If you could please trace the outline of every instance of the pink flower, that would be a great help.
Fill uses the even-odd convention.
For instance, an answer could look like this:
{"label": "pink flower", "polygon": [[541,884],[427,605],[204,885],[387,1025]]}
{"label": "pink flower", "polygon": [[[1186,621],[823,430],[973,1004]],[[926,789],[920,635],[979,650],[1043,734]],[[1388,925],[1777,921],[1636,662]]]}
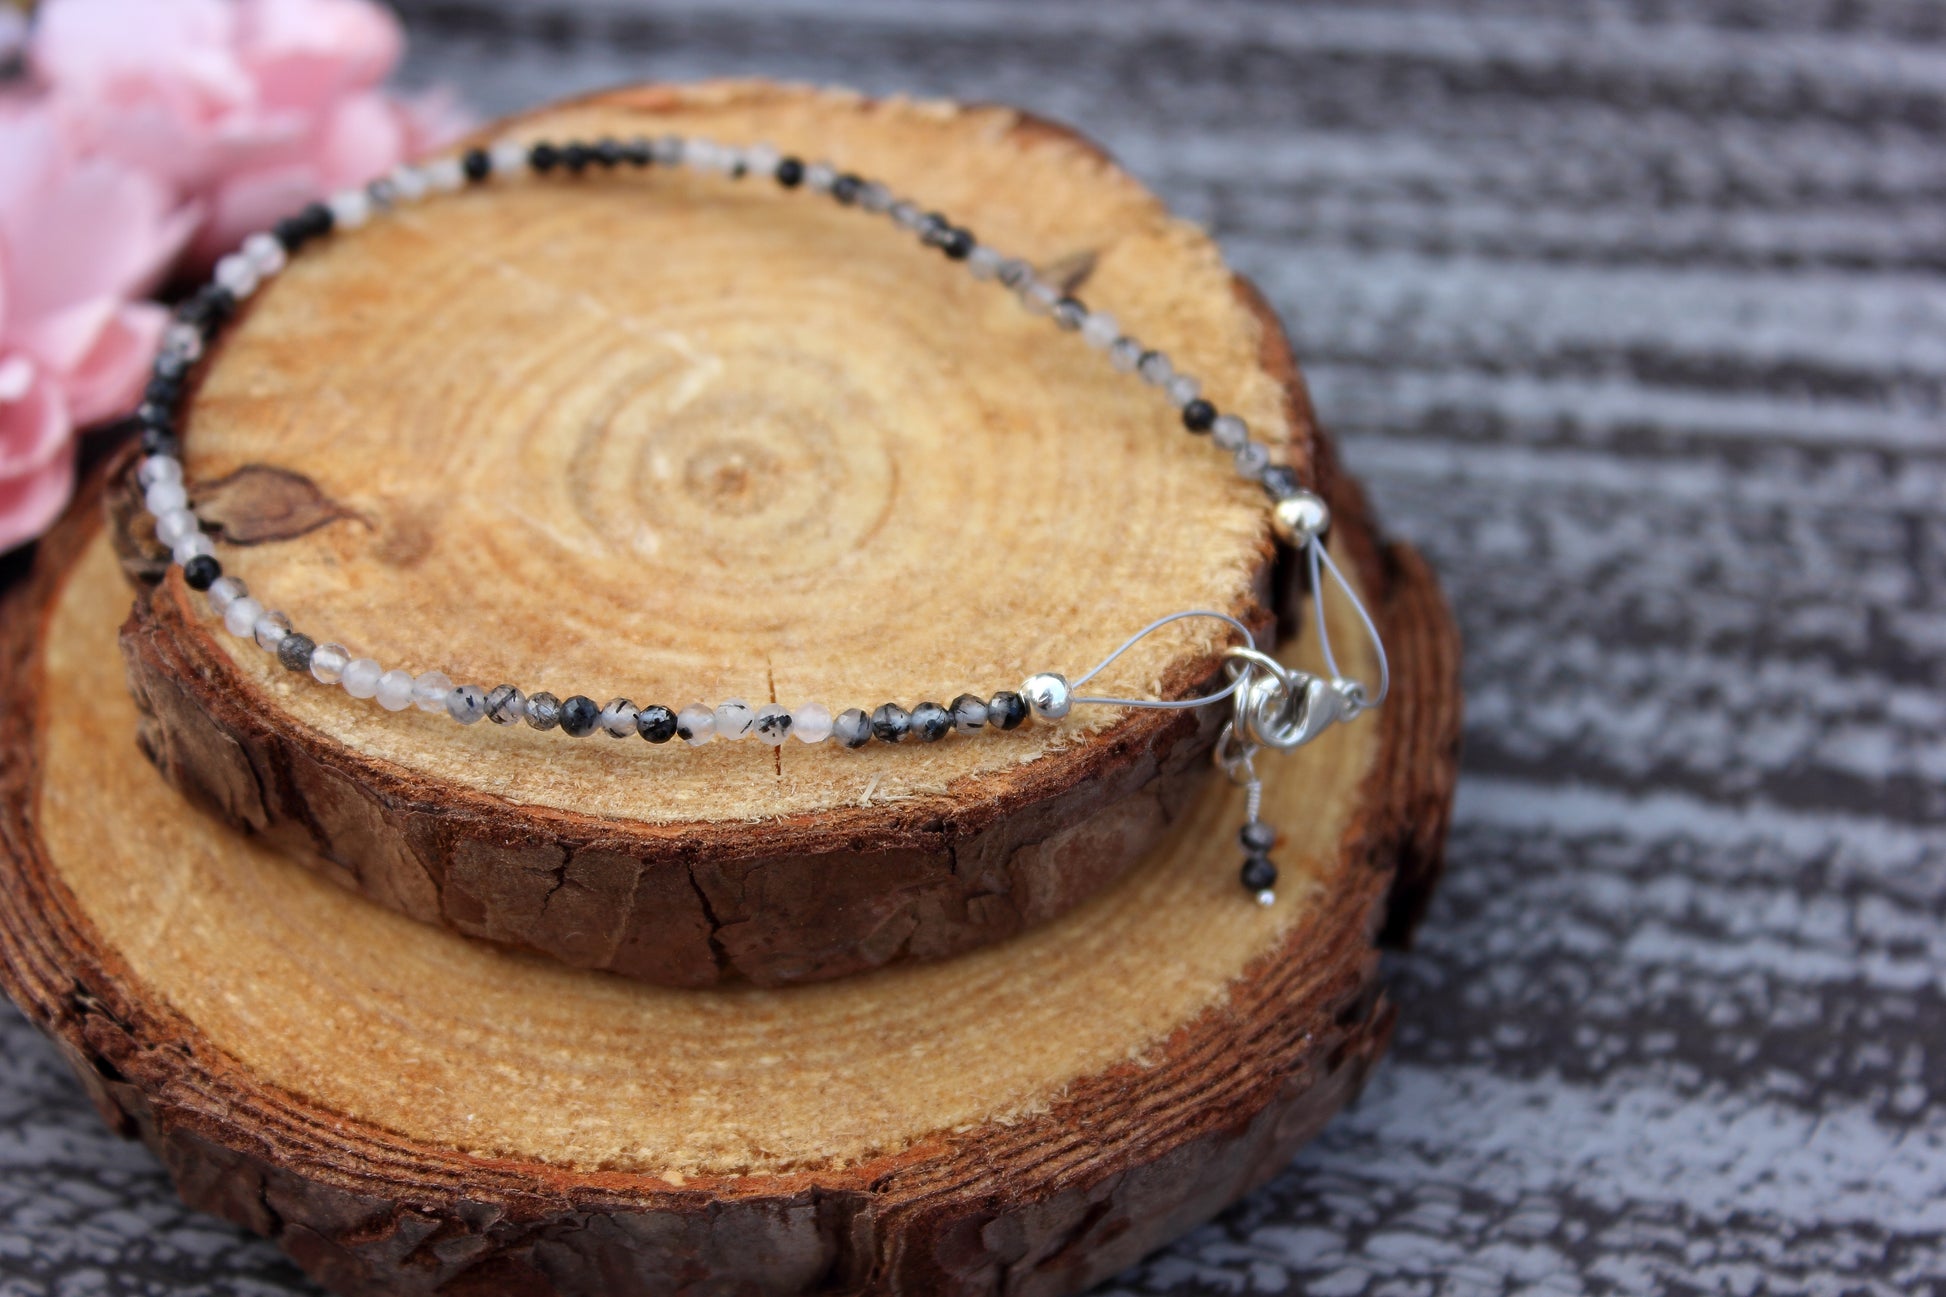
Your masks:
{"label": "pink flower", "polygon": [[370,180],[407,158],[447,142],[465,128],[465,120],[442,95],[402,100],[380,88],[402,54],[403,34],[392,13],[369,0],[45,0],[29,42],[30,63],[82,151],[109,156],[167,179],[181,196],[198,202],[204,218],[191,253],[202,264],[320,194]]}
{"label": "pink flower", "polygon": [[195,228],[195,214],[177,203],[166,186],[111,159],[73,157],[45,105],[12,103],[0,107],[0,551],[37,536],[59,511],[73,487],[74,429],[125,411],[137,398],[165,316],[160,306],[130,300],[152,289]]}

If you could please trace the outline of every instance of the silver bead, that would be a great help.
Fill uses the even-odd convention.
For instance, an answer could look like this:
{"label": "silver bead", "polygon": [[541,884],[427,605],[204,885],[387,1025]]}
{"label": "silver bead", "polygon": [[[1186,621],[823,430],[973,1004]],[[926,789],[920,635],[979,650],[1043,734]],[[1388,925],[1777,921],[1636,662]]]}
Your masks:
{"label": "silver bead", "polygon": [[1278,537],[1294,548],[1299,548],[1324,532],[1330,521],[1330,509],[1321,498],[1309,492],[1301,492],[1278,501],[1272,510],[1272,526]]}
{"label": "silver bead", "polygon": [[1072,699],[1070,687],[1065,677],[1057,673],[1041,673],[1028,677],[1018,690],[1037,718],[1050,720],[1063,718],[1069,712]]}

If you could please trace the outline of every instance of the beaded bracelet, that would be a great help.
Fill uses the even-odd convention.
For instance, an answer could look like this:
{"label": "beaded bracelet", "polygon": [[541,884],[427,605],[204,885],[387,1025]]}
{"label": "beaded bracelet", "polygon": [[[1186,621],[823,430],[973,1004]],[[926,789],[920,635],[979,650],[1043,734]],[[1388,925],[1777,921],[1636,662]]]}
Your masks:
{"label": "beaded bracelet", "polygon": [[[767,145],[729,146],[698,138],[665,137],[561,143],[508,141],[393,171],[381,180],[308,205],[217,262],[212,280],[183,302],[165,331],[143,402],[135,413],[145,454],[136,473],[156,530],[191,589],[203,592],[229,632],[275,654],[281,665],[395,712],[414,707],[469,725],[483,719],[583,737],[595,733],[698,746],[716,739],[839,743],[844,748],[1016,729],[1028,720],[1058,721],[1075,705],[1181,708],[1232,701],[1234,711],[1216,743],[1216,764],[1247,790],[1240,882],[1264,905],[1272,904],[1277,871],[1269,856],[1277,833],[1260,819],[1261,788],[1252,757],[1262,746],[1288,750],[1384,701],[1390,672],[1376,627],[1322,544],[1330,513],[1235,415],[1221,412],[1200,393],[1199,382],[1037,273],[1031,265],[979,243],[970,231],[858,175],[781,154]],[[611,169],[683,166],[736,179],[755,174],[881,215],[974,274],[1014,292],[1026,308],[1105,352],[1112,367],[1160,388],[1179,411],[1183,427],[1231,454],[1237,472],[1267,492],[1275,534],[1307,556],[1319,639],[1328,677],[1292,670],[1258,650],[1249,627],[1227,614],[1192,610],[1157,619],[1072,683],[1058,672],[1033,673],[1016,689],[919,703],[909,711],[896,703],[833,712],[824,703],[752,707],[742,700],[638,707],[623,697],[599,707],[590,697],[455,683],[441,671],[390,670],[335,643],[317,643],[223,572],[212,542],[189,505],[176,428],[187,375],[240,305],[304,246],[404,204],[501,177]],[[1216,618],[1239,632],[1243,642],[1224,650],[1228,685],[1209,695],[1172,700],[1084,696],[1074,692],[1142,638],[1169,622],[1192,617]],[[1373,643],[1380,681],[1374,693],[1340,673],[1331,649],[1320,584],[1326,572],[1336,579]]]}

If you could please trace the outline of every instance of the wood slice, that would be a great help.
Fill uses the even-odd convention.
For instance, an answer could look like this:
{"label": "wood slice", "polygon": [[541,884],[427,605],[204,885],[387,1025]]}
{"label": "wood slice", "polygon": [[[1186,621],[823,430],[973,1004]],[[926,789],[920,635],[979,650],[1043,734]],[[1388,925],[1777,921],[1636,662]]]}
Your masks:
{"label": "wood slice", "polygon": [[1451,795],[1458,721],[1454,632],[1429,575],[1409,549],[1366,550],[1358,568],[1401,669],[1385,709],[1267,767],[1266,813],[1288,829],[1280,904],[1263,910],[1234,882],[1238,790],[1205,780],[1144,863],[1064,916],[996,947],[812,986],[675,990],[579,970],[469,940],[373,906],[192,807],[164,782],[131,741],[138,719],[110,648],[128,596],[109,542],[86,507],[44,544],[35,575],[0,604],[0,977],[25,1012],[60,1043],[110,1122],[154,1147],[188,1202],[270,1236],[316,1278],[344,1294],[1065,1293],[1088,1286],[1210,1215],[1266,1177],[1360,1088],[1394,1017],[1378,985],[1375,933],[1404,934],[1432,882]]}
{"label": "wood slice", "polygon": [[[1262,497],[1153,390],[877,217],[755,178],[737,181],[655,170],[501,183],[431,202],[311,250],[250,303],[191,399],[185,437],[197,508],[222,531],[224,564],[308,634],[415,671],[438,667],[463,680],[681,706],[696,699],[871,706],[1011,688],[1031,669],[1077,673],[1154,616],[1186,608],[1218,608],[1270,629],[1274,555]],[[697,751],[390,714],[297,676],[225,634],[174,573],[142,600],[123,640],[149,754],[170,780],[221,815],[401,913],[568,962],[671,985],[815,980],[976,947],[1068,910],[1152,849],[1204,772],[1218,715],[1080,708],[1063,723],[913,749],[719,743]],[[1014,112],[743,83],[609,93],[515,123],[528,136],[697,134],[831,157],[955,215],[996,246],[1029,257],[1172,356],[1307,475],[1322,470],[1308,406],[1281,329],[1208,241],[1077,135]],[[1144,642],[1099,681],[1111,693],[1182,693],[1213,678],[1223,627],[1182,622]],[[159,573],[136,511],[124,511],[129,555]]]}

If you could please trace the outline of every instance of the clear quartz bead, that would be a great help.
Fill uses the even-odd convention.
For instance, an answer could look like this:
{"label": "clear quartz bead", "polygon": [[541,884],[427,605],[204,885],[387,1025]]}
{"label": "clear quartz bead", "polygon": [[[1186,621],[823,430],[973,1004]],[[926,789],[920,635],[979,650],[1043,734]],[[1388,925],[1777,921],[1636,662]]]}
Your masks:
{"label": "clear quartz bead", "polygon": [[251,597],[244,595],[233,600],[223,610],[224,626],[230,634],[239,638],[248,638],[253,636],[256,620],[267,611],[260,602]]}
{"label": "clear quartz bead", "polygon": [[1120,336],[1119,324],[1113,316],[1104,312],[1096,311],[1089,314],[1082,324],[1081,333],[1084,340],[1096,348],[1106,349],[1112,346]]}
{"label": "clear quartz bead", "polygon": [[1248,442],[1235,452],[1234,460],[1237,471],[1247,479],[1255,480],[1260,479],[1269,463],[1269,450],[1263,443]]}
{"label": "clear quartz bead", "polygon": [[1249,439],[1247,426],[1241,418],[1231,414],[1222,414],[1217,417],[1211,427],[1212,440],[1220,448],[1234,452],[1242,448]]}
{"label": "clear quartz bead", "polygon": [[1200,391],[1200,384],[1192,375],[1178,374],[1167,383],[1167,395],[1174,404],[1181,407],[1196,399]]}
{"label": "clear quartz bead", "polygon": [[373,202],[369,193],[361,187],[342,191],[330,197],[326,205],[332,213],[335,228],[348,230],[360,228],[369,222],[373,214]]}
{"label": "clear quartz bead", "polygon": [[686,145],[684,138],[678,135],[667,134],[657,138],[653,146],[654,158],[657,163],[666,166],[678,165],[682,162]]}
{"label": "clear quartz bead", "polygon": [[597,725],[613,738],[635,737],[637,732],[636,725],[637,709],[631,701],[625,698],[614,698],[602,709],[597,718]]}
{"label": "clear quartz bead", "polygon": [[177,565],[185,565],[193,558],[214,553],[214,545],[208,536],[199,530],[175,542],[172,551],[172,556]]}
{"label": "clear quartz bead", "polygon": [[718,705],[715,711],[715,728],[717,737],[732,741],[738,741],[748,736],[754,724],[755,714],[752,708],[741,699],[732,699]]}
{"label": "clear quartz bead", "polygon": [[168,513],[186,508],[188,502],[187,493],[180,480],[157,482],[146,489],[144,499],[145,505],[150,513],[158,517]]}
{"label": "clear quartz bead", "polygon": [[342,671],[340,683],[349,696],[360,699],[368,699],[375,696],[384,669],[377,660],[369,658],[357,658],[348,663]]}
{"label": "clear quartz bead", "polygon": [[1144,380],[1152,385],[1163,386],[1169,383],[1174,375],[1172,364],[1164,353],[1151,351],[1144,355],[1140,360],[1138,366],[1139,373]]}
{"label": "clear quartz bead", "polygon": [[159,483],[170,482],[181,482],[183,478],[182,464],[175,457],[164,455],[153,455],[145,458],[137,470],[137,481],[145,490]]}
{"label": "clear quartz bead", "polygon": [[155,517],[154,529],[157,539],[163,544],[173,546],[188,536],[201,531],[200,523],[194,514],[185,508],[177,508]]}
{"label": "clear quartz bead", "polygon": [[861,187],[857,200],[859,207],[869,213],[881,214],[887,212],[895,199],[892,193],[882,182],[870,181]]}
{"label": "clear quartz bead", "polygon": [[794,724],[792,714],[788,708],[776,703],[762,705],[756,712],[753,723],[753,733],[764,743],[772,747],[781,746],[789,736]]}
{"label": "clear quartz bead", "polygon": [[446,701],[446,710],[451,718],[463,725],[472,725],[485,717],[487,710],[485,691],[476,685],[458,685],[449,690]]}
{"label": "clear quartz bead", "polygon": [[769,143],[761,142],[747,149],[744,154],[744,160],[751,173],[761,176],[772,176],[781,160],[781,153]]}
{"label": "clear quartz bead", "polygon": [[1050,315],[1061,298],[1059,290],[1044,280],[1034,278],[1024,283],[1019,292],[1022,303],[1030,313],[1038,315]]}
{"label": "clear quartz bead", "polygon": [[804,181],[806,187],[816,192],[829,192],[837,177],[837,172],[829,163],[818,162],[806,167]]}
{"label": "clear quartz bead", "polygon": [[280,241],[268,232],[259,231],[246,236],[241,245],[241,253],[250,259],[261,277],[269,277],[281,272],[288,263],[288,254]]}
{"label": "clear quartz bead", "polygon": [[448,193],[455,192],[464,187],[466,183],[462,160],[456,156],[442,156],[426,163],[422,170],[429,187],[435,192]]}
{"label": "clear quartz bead", "polygon": [[530,155],[530,151],[527,145],[517,139],[504,139],[494,144],[489,153],[491,168],[494,175],[503,177],[521,174],[527,169]]}
{"label": "clear quartz bead", "polygon": [[840,745],[848,749],[861,747],[870,741],[872,734],[871,719],[862,709],[852,708],[839,713],[833,720],[833,736]]}
{"label": "clear quartz bead", "polygon": [[1127,373],[1136,370],[1143,353],[1143,346],[1136,338],[1124,336],[1117,339],[1109,348],[1109,358],[1111,365],[1117,372]]}
{"label": "clear quartz bead", "polygon": [[383,672],[376,684],[375,696],[380,705],[388,711],[401,711],[412,705],[415,681],[412,674],[401,669],[395,669]]}
{"label": "clear quartz bead", "polygon": [[349,652],[344,646],[334,643],[319,644],[313,650],[310,669],[313,677],[321,683],[331,685],[339,683],[344,670],[351,660]]}
{"label": "clear quartz bead", "polygon": [[160,346],[162,351],[193,363],[203,355],[204,345],[201,333],[193,326],[179,321],[169,325],[164,329]]}
{"label": "clear quartz bead", "polygon": [[967,268],[975,278],[983,281],[995,279],[1003,259],[998,250],[980,244],[970,251],[967,258]]}
{"label": "clear quartz bead", "polygon": [[450,677],[444,673],[435,670],[422,673],[413,681],[412,702],[419,710],[430,713],[437,713],[446,711],[446,698],[453,686]]}
{"label": "clear quartz bead", "polygon": [[681,709],[677,715],[678,735],[692,747],[699,747],[712,741],[715,734],[715,714],[712,708],[700,703],[693,703]]}
{"label": "clear quartz bead", "polygon": [[221,614],[233,603],[247,595],[247,588],[241,580],[235,577],[223,576],[213,582],[205,594],[213,610]]}
{"label": "clear quartz bead", "polygon": [[255,291],[260,281],[259,272],[251,260],[240,253],[231,253],[218,259],[212,274],[212,280],[238,300],[246,299]]}
{"label": "clear quartz bead", "polygon": [[288,616],[279,611],[265,611],[256,618],[252,628],[252,636],[260,648],[273,652],[291,632],[292,624]]}
{"label": "clear quartz bead", "polygon": [[412,165],[400,164],[387,175],[397,202],[412,202],[423,198],[428,190],[428,182],[422,170]]}
{"label": "clear quartz bead", "polygon": [[793,710],[791,732],[799,741],[809,744],[823,743],[831,734],[833,726],[832,712],[825,704],[814,702],[801,705]]}

